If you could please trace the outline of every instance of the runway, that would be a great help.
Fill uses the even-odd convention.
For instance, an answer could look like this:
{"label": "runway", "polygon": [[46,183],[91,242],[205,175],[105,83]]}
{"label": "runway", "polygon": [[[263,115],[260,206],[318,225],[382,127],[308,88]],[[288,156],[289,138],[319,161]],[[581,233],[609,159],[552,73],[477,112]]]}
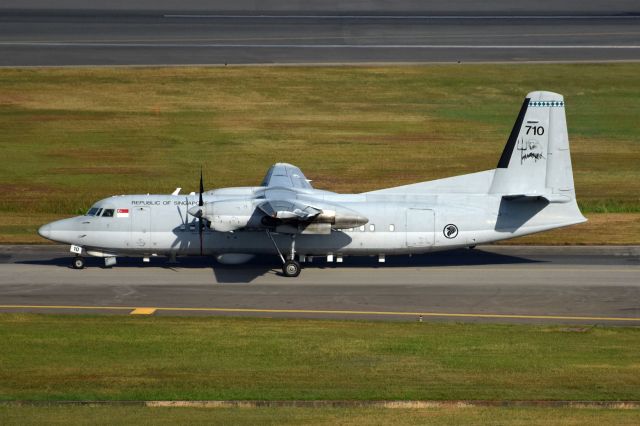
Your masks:
{"label": "runway", "polygon": [[468,2],[458,0],[445,7],[435,7],[428,1],[422,8],[414,2],[400,1],[390,10],[379,7],[363,7],[362,3],[346,1],[319,10],[311,1],[307,6],[284,1],[266,2],[265,10],[255,11],[249,3],[234,10],[220,2],[171,8],[161,2],[141,9],[126,8],[117,2],[85,2],[82,9],[54,8],[46,2],[33,0],[0,6],[0,66],[131,65],[333,64],[338,63],[515,62],[542,61],[547,62],[640,60],[640,8],[632,3],[598,5],[596,1],[570,2],[567,10],[543,6],[513,7],[512,2],[496,1],[483,3],[470,11]]}
{"label": "runway", "polygon": [[276,256],[245,265],[223,267],[206,258],[185,258],[172,265],[162,258],[154,258],[148,265],[136,258],[119,258],[117,267],[109,269],[101,267],[102,261],[96,258],[89,259],[85,270],[74,270],[69,267],[70,256],[66,246],[0,246],[0,312],[87,313],[177,315],[239,315],[243,316],[431,321],[572,323],[640,325],[640,247],[551,247],[495,246],[410,257],[389,257],[386,264],[380,265],[370,258],[346,258],[342,265],[318,259],[305,267],[299,279],[291,279],[280,276]]}

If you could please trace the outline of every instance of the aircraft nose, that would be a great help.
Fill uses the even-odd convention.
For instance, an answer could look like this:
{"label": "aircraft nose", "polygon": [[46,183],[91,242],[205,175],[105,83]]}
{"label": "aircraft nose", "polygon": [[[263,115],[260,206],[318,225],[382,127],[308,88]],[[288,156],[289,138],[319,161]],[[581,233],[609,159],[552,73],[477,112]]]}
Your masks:
{"label": "aircraft nose", "polygon": [[51,235],[51,228],[52,228],[50,224],[48,224],[41,226],[38,230],[38,234],[43,237],[49,239]]}

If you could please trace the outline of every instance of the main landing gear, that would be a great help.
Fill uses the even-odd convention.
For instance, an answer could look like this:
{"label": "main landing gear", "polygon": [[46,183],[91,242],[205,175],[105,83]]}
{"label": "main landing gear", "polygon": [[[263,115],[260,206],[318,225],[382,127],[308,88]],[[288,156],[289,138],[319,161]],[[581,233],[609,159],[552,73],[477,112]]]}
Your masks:
{"label": "main landing gear", "polygon": [[284,276],[289,277],[296,277],[300,274],[301,270],[301,266],[299,262],[295,260],[295,234],[291,235],[291,245],[290,254],[287,259],[285,259],[275,241],[269,230],[266,230],[267,234],[271,240],[274,245],[283,264],[282,268],[282,272]]}
{"label": "main landing gear", "polygon": [[289,260],[284,263],[282,270],[283,270],[283,274],[288,277],[296,277],[300,274],[301,270],[301,266],[300,263],[295,260]]}
{"label": "main landing gear", "polygon": [[81,256],[75,256],[73,259],[72,264],[72,268],[75,269],[83,269],[85,266],[85,261],[83,257]]}

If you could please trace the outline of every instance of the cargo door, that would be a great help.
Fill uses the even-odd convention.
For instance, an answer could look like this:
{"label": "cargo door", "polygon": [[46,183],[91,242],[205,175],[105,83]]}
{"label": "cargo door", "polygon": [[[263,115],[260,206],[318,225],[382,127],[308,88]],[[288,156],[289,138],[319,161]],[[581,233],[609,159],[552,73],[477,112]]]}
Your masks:
{"label": "cargo door", "polygon": [[426,247],[434,245],[434,236],[435,218],[434,211],[429,209],[412,209],[407,209],[406,219],[406,243],[408,247]]}

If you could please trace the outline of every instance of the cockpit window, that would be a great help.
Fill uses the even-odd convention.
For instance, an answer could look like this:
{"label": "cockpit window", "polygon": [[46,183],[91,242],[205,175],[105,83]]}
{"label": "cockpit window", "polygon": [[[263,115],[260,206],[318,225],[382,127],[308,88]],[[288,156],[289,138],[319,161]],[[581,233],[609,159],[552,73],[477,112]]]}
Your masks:
{"label": "cockpit window", "polygon": [[102,217],[113,217],[114,213],[114,209],[105,209],[103,212]]}
{"label": "cockpit window", "polygon": [[89,209],[89,211],[85,214],[89,216],[94,216],[98,212],[98,208],[93,207]]}

